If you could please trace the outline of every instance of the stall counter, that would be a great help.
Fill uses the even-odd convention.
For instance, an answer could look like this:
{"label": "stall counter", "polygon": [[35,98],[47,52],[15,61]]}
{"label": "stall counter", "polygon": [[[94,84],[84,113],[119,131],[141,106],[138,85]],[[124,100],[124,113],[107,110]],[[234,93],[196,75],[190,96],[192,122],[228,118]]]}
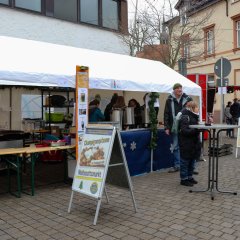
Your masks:
{"label": "stall counter", "polygon": [[149,147],[151,137],[151,133],[150,129],[132,129],[134,130],[122,131],[120,132],[125,153],[129,169],[130,175],[134,176],[150,172],[151,170],[151,164],[153,164],[152,168],[154,172],[162,169],[169,168],[173,166],[173,156],[170,151],[172,141],[171,136],[166,135],[164,129],[158,129],[158,136],[157,145],[158,143],[157,149],[153,151],[153,160],[151,163],[151,150]]}

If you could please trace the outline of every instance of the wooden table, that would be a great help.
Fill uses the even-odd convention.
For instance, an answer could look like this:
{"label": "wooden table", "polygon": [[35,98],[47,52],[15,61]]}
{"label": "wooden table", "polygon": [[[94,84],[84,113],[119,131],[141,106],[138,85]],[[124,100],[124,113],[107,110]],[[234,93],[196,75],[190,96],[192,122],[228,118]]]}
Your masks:
{"label": "wooden table", "polygon": [[[14,148],[0,149],[0,155],[5,156],[9,155],[13,155],[16,156],[16,161],[8,159],[6,159],[8,166],[10,165],[16,168],[17,172],[17,178],[18,192],[17,197],[21,197],[22,188],[21,173],[21,162],[20,157],[24,155],[25,154],[30,154],[31,158],[31,195],[34,196],[35,190],[35,169],[36,155],[37,153],[62,150],[74,149],[77,146],[73,145],[64,145],[66,146],[50,147],[42,147],[40,148],[34,147]],[[11,192],[10,185],[10,167],[8,167],[8,191],[13,194],[15,195],[15,194]],[[64,159],[64,165],[65,163],[64,170],[64,179],[66,179],[67,158],[66,156]]]}
{"label": "wooden table", "polygon": [[[25,153],[25,149],[23,148],[7,148],[5,149],[0,149],[0,156],[7,156],[12,155],[16,156],[16,161],[15,161],[10,158],[6,157],[6,160],[8,168],[8,192],[20,198],[21,196],[21,159],[20,161],[21,156]],[[17,172],[17,194],[11,192],[11,186],[10,169],[11,167],[15,168]]]}
{"label": "wooden table", "polygon": [[[50,147],[39,147],[41,148],[33,147],[29,147],[25,148],[25,152],[26,154],[30,154],[31,158],[31,195],[34,196],[35,192],[35,170],[36,154],[44,152],[56,151],[61,150],[66,150],[73,149],[77,146],[73,145],[64,145],[66,146]],[[66,180],[67,176],[67,154],[65,154],[64,161],[64,180]]]}

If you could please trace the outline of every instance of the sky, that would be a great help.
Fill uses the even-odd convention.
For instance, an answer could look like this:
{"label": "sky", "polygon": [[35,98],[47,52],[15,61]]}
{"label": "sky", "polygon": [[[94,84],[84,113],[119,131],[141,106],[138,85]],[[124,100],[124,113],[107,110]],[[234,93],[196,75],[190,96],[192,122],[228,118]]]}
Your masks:
{"label": "sky", "polygon": [[[134,17],[136,6],[136,2],[138,2],[138,11],[141,11],[142,8],[143,10],[146,5],[146,0],[128,0],[128,8],[129,20],[134,19]],[[160,8],[162,8],[163,4],[164,4],[164,0],[151,0],[151,1],[156,3],[159,7]],[[177,1],[178,0],[172,0],[173,6],[174,6]],[[166,11],[167,13],[167,8]],[[167,7],[167,4],[166,5]]]}

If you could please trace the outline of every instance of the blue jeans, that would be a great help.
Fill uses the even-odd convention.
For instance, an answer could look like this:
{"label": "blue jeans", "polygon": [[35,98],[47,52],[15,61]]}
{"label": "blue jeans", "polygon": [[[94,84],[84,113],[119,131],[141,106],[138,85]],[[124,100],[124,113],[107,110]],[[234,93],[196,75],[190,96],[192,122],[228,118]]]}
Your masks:
{"label": "blue jeans", "polygon": [[180,166],[180,154],[178,142],[178,135],[176,134],[172,134],[173,144],[172,148],[172,152],[174,157],[174,168],[179,168]]}
{"label": "blue jeans", "polygon": [[180,165],[180,176],[181,180],[191,179],[192,177],[195,166],[196,161],[194,160],[196,159],[188,160],[181,158]]}

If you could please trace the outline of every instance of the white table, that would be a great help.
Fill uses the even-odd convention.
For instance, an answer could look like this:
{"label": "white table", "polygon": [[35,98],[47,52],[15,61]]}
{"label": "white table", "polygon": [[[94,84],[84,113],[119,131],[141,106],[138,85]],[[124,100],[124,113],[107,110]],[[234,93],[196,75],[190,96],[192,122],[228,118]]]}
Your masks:
{"label": "white table", "polygon": [[[218,183],[218,153],[220,133],[227,130],[235,128],[239,128],[240,126],[236,125],[218,124],[213,124],[209,126],[203,125],[191,125],[188,127],[192,128],[197,129],[200,131],[208,131],[209,133],[209,153],[208,178],[208,186],[206,190],[191,190],[188,192],[205,192],[210,191],[211,193],[211,199],[214,200],[214,190],[216,189],[217,192],[222,193],[227,193],[237,195],[237,192],[223,191],[219,190]],[[210,154],[210,150],[212,147],[212,154]]]}

